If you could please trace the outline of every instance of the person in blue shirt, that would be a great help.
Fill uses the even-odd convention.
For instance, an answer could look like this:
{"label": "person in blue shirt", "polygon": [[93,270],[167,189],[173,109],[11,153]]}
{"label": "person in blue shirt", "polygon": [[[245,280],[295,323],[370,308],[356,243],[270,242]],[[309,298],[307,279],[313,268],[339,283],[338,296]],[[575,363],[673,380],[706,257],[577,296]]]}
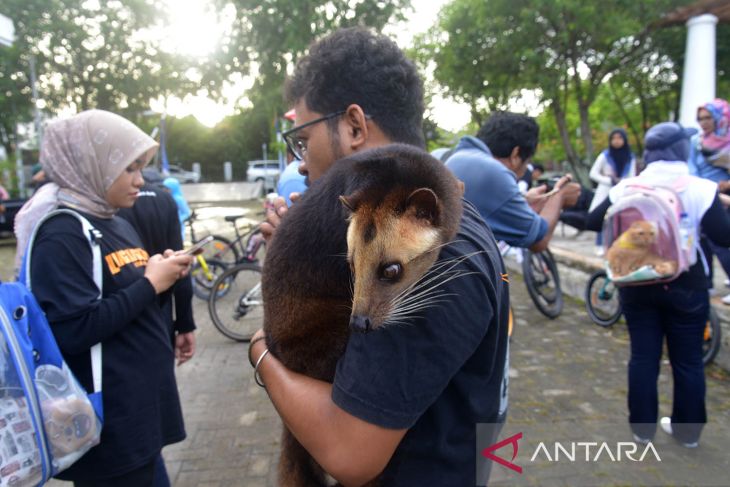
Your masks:
{"label": "person in blue shirt", "polygon": [[[717,183],[719,192],[723,193],[730,190],[730,175],[726,169],[718,165],[713,165],[712,160],[724,147],[726,153],[730,144],[730,134],[728,130],[730,123],[730,107],[727,101],[718,98],[698,108],[697,113],[697,121],[702,131],[691,138],[688,162],[689,171],[691,175],[700,177]],[[713,275],[712,263],[713,255],[717,256],[720,263],[727,276],[730,277],[730,250],[716,244],[702,235],[701,240],[701,245],[709,266],[709,282],[712,289]],[[730,294],[723,298],[724,303],[730,305]],[[730,279],[726,279],[726,286],[730,286]]]}
{"label": "person in blue shirt", "polygon": [[576,205],[581,192],[580,184],[572,183],[569,176],[562,177],[551,192],[546,192],[546,186],[542,185],[530,190],[524,195],[519,190],[518,181],[524,174],[537,147],[539,132],[539,127],[533,118],[526,115],[508,112],[494,112],[484,124],[475,137],[467,135],[461,139],[445,165],[465,184],[465,198],[473,204],[490,227],[496,239],[504,241],[513,246],[522,247],[538,252],[546,249],[563,208]]}
{"label": "person in blue shirt", "polygon": [[307,188],[304,175],[299,172],[300,160],[295,157],[291,150],[287,149],[287,155],[288,165],[282,173],[277,184],[277,193],[286,200],[287,206],[291,206],[292,202],[289,196],[293,193],[303,193]]}
{"label": "person in blue shirt", "polygon": [[173,177],[164,178],[163,186],[168,189],[173,198],[174,199],[178,209],[178,217],[180,224],[182,238],[184,242],[185,221],[191,216],[191,211],[183,195],[179,181]]}

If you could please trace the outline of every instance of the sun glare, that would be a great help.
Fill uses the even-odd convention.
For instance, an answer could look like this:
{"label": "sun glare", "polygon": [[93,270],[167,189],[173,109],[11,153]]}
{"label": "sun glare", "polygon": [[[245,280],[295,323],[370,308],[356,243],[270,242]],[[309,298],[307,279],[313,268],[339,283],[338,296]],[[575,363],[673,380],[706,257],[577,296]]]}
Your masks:
{"label": "sun glare", "polygon": [[229,9],[225,9],[218,14],[208,0],[165,0],[169,25],[164,28],[163,39],[163,48],[168,51],[199,58],[205,57],[214,51],[225,29],[225,22],[229,25],[232,19],[228,19]]}

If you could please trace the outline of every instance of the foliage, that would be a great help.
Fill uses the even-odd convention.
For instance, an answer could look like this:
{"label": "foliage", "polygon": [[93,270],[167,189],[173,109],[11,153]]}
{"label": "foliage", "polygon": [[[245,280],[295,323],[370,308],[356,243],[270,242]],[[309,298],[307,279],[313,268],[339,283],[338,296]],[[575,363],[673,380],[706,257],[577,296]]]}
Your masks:
{"label": "foliage", "polygon": [[[628,73],[640,66],[647,69],[651,60],[651,25],[664,13],[686,1],[680,0],[659,0],[655,2],[635,2],[628,0],[488,0],[453,0],[441,11],[438,23],[426,38],[424,58],[432,57],[437,65],[435,76],[451,95],[470,104],[474,120],[479,122],[490,110],[507,108],[523,89],[533,90],[541,99],[544,108],[550,112],[567,161],[579,172],[593,160],[594,150],[591,107],[605,88],[607,81],[620,72]],[[577,107],[577,120],[567,115]],[[644,69],[642,73],[648,76],[652,70]],[[624,85],[631,86],[626,79]]]}
{"label": "foliage", "polygon": [[21,54],[21,64],[16,66],[17,72],[26,72],[31,54],[37,58],[38,85],[48,109],[54,112],[66,107],[81,110],[96,108],[116,111],[128,116],[139,113],[149,108],[150,99],[161,95],[188,93],[200,87],[183,74],[191,67],[192,61],[166,52],[152,39],[148,39],[144,32],[159,25],[159,12],[157,3],[150,0],[117,1],[39,0],[4,0],[4,13],[14,20],[17,35],[16,44]]}

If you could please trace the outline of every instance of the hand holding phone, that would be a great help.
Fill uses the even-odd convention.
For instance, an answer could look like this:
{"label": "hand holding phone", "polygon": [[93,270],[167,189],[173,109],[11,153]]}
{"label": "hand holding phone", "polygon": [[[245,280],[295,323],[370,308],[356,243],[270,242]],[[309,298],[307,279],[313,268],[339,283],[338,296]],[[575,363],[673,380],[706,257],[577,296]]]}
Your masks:
{"label": "hand holding phone", "polygon": [[191,247],[185,250],[184,253],[187,255],[196,255],[202,252],[202,248],[213,240],[214,238],[211,234],[199,241]]}

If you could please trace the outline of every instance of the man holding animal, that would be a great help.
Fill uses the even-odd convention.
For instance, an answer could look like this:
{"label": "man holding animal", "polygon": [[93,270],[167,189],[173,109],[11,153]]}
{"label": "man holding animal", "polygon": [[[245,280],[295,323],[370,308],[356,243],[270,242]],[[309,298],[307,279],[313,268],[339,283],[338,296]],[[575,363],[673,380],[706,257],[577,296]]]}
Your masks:
{"label": "man holding animal", "polygon": [[468,136],[463,137],[445,164],[465,185],[465,198],[474,204],[497,238],[517,247],[524,247],[536,252],[546,250],[562,209],[576,205],[581,192],[580,184],[571,182],[571,176],[563,176],[550,192],[544,184],[532,189],[523,195],[518,186],[518,181],[525,173],[538,144],[539,127],[533,118],[526,115],[508,112],[494,112],[480,129],[476,137]]}
{"label": "man holding animal", "polygon": [[[440,250],[439,261],[453,259],[453,269],[459,276],[442,284],[440,300],[404,323],[385,323],[371,331],[366,317],[351,318],[352,328],[369,331],[348,333],[345,350],[337,364],[332,384],[288,369],[275,355],[278,345],[261,330],[253,337],[248,356],[256,368],[256,377],[264,386],[286,427],[320,467],[343,485],[362,485],[377,479],[379,485],[485,485],[489,474],[485,459],[477,456],[477,423],[489,423],[495,435],[506,414],[508,355],[507,318],[509,297],[504,270],[493,236],[473,207],[464,201],[457,236]],[[414,67],[391,40],[358,27],[339,31],[317,42],[298,64],[286,90],[297,112],[297,125],[285,138],[295,154],[303,159],[300,170],[313,186],[290,211],[296,217],[296,206],[316,196],[329,179],[323,178],[338,159],[354,154],[366,160],[372,149],[399,142],[422,148],[423,87]],[[285,203],[281,200],[262,229],[274,245],[278,225],[287,226]],[[306,473],[293,471],[284,461],[280,466],[281,485],[302,485]],[[383,265],[381,287],[398,278],[400,263]],[[377,218],[363,230],[367,240],[377,239],[383,228]],[[357,238],[357,229],[347,232],[348,242]],[[324,478],[307,479],[315,484],[324,484]],[[418,199],[430,200],[426,193],[419,192]],[[305,338],[315,343],[319,336],[309,336]],[[323,234],[322,239],[343,237]],[[415,219],[425,217],[417,210]]]}

